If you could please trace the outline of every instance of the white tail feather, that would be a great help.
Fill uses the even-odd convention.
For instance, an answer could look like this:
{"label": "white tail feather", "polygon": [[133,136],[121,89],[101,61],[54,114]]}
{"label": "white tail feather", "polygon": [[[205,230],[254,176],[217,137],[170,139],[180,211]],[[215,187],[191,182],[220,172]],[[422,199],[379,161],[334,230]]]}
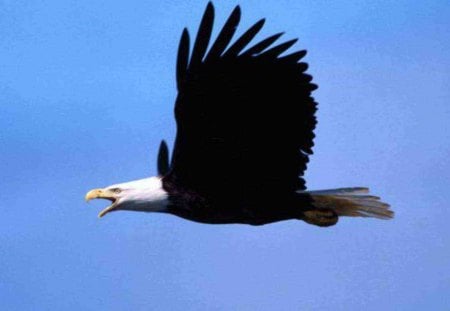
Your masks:
{"label": "white tail feather", "polygon": [[355,187],[353,188],[342,188],[325,190],[309,191],[303,191],[299,193],[309,194],[312,198],[314,202],[313,205],[319,209],[330,209],[336,212],[337,216],[368,217],[383,219],[392,219],[395,213],[389,209],[389,204],[381,202],[379,197],[370,195],[367,195],[370,189],[361,187]]}

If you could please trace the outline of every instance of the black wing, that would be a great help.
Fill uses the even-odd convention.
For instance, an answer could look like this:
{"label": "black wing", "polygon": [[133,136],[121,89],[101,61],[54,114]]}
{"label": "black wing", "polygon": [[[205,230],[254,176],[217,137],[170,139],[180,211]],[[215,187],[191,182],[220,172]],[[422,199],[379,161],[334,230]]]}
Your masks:
{"label": "black wing", "polygon": [[250,42],[263,26],[265,20],[260,20],[229,46],[240,19],[240,7],[236,7],[207,53],[214,17],[213,5],[208,3],[189,59],[189,33],[184,30],[180,41],[177,64],[177,79],[178,95],[175,108],[177,132],[170,172],[166,177],[179,185],[206,195],[232,195],[236,193],[270,193],[291,192],[306,188],[303,176],[313,144],[316,104],[310,93],[318,87],[311,83],[312,77],[305,73],[308,64],[299,61],[307,52],[300,51],[284,56],[279,56],[297,41],[291,40],[269,48],[282,34],[276,34],[248,48]]}

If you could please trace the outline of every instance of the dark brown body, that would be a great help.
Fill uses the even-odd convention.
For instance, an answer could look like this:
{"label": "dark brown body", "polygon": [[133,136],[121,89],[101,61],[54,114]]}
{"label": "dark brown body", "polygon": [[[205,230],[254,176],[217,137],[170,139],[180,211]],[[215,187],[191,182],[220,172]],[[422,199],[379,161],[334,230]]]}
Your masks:
{"label": "dark brown body", "polygon": [[313,202],[309,195],[296,193],[276,196],[268,194],[265,198],[250,194],[238,196],[232,193],[225,197],[206,198],[195,192],[184,189],[179,189],[175,185],[165,182],[163,187],[169,194],[169,213],[196,222],[211,224],[229,224],[236,223],[240,224],[261,225],[291,219],[304,219],[304,212],[314,210]]}

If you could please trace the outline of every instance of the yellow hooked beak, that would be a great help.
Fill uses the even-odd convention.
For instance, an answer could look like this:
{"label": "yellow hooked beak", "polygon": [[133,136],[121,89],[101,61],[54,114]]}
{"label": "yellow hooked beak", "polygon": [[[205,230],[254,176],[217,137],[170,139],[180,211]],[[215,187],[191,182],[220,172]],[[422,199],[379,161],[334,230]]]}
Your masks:
{"label": "yellow hooked beak", "polygon": [[115,193],[107,189],[93,189],[86,194],[85,198],[86,202],[88,202],[93,199],[100,199],[98,198],[110,200],[112,204],[101,211],[98,215],[99,218],[103,217],[104,215],[113,210],[116,206],[116,202],[117,198],[115,195]]}

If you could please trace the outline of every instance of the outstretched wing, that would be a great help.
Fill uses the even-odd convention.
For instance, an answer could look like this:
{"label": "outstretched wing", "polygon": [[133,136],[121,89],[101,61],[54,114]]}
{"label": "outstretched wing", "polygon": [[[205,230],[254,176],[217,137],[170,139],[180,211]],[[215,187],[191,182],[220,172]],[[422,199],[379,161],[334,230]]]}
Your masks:
{"label": "outstretched wing", "polygon": [[307,52],[300,51],[284,56],[279,56],[297,41],[291,40],[269,48],[282,34],[276,34],[248,48],[249,44],[264,24],[264,19],[257,22],[230,45],[241,16],[239,5],[235,8],[207,53],[214,19],[214,6],[209,3],[202,19],[190,58],[189,35],[187,29],[183,31],[179,47],[177,65],[177,79],[178,95],[175,108],[177,131],[170,172],[166,177],[187,188],[205,195],[231,195],[236,192],[245,193],[271,193],[290,192],[306,188],[303,176],[313,144],[316,104],[310,93],[318,87],[311,83],[312,77],[305,73],[308,64],[299,61]]}

